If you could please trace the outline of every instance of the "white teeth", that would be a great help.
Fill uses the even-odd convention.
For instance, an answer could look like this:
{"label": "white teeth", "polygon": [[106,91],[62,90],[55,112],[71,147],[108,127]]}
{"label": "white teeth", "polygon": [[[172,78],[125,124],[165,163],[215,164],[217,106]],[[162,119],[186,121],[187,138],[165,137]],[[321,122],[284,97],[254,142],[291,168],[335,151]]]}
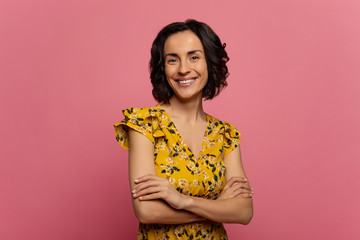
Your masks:
{"label": "white teeth", "polygon": [[180,84],[184,84],[189,83],[195,81],[194,79],[190,79],[188,80],[184,80],[180,81],[179,80]]}

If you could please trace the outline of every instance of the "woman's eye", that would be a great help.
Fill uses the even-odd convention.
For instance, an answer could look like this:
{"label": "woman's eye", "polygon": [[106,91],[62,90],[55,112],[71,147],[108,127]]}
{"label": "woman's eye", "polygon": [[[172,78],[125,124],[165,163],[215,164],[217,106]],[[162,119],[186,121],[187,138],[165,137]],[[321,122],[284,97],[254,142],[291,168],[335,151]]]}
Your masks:
{"label": "woman's eye", "polygon": [[175,63],[176,61],[176,59],[170,59],[169,58],[168,63]]}
{"label": "woman's eye", "polygon": [[193,56],[192,55],[191,60],[196,60],[200,58],[197,56]]}

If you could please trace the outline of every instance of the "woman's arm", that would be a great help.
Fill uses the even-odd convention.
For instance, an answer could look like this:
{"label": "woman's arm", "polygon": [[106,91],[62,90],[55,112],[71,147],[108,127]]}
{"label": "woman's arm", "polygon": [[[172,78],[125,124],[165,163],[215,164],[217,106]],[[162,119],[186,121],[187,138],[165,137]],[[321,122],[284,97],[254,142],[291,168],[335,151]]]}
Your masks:
{"label": "woman's arm", "polygon": [[[241,197],[227,199],[223,200],[213,201],[205,199],[193,198],[187,198],[186,205],[181,209],[184,209],[214,221],[226,223],[234,223],[247,224],[251,221],[253,214],[253,205],[251,196],[247,198]],[[247,178],[242,164],[241,157],[240,147],[239,146],[227,155],[224,161],[226,166],[226,179],[228,182],[232,178],[241,176],[239,177]]]}
{"label": "woman's arm", "polygon": [[[203,220],[204,218],[185,210],[177,210],[171,207],[164,201],[160,199],[156,199],[149,201],[140,201],[136,198],[133,198],[132,201],[135,214],[139,221],[143,223],[153,223],[176,224],[186,223]],[[154,147],[152,142],[140,133],[139,133],[134,130],[129,128],[129,174],[130,188],[133,190],[136,186],[135,179],[145,175],[157,175],[154,162]]]}
{"label": "woman's arm", "polygon": [[[211,200],[194,197],[186,196],[177,192],[177,191],[170,187],[169,184],[158,177],[149,175],[138,178],[138,183],[143,184],[143,187],[137,187],[136,197],[141,199],[142,203],[148,200],[159,199],[163,199],[169,203],[173,208],[181,210],[186,210],[210,220],[218,222],[248,224],[251,220],[253,215],[252,194],[247,197],[243,197],[243,196],[226,199],[215,200]],[[227,166],[226,175],[227,182],[231,182],[234,178],[239,177],[247,178],[242,165],[241,158],[240,148],[238,147],[226,156],[225,165]],[[249,184],[248,187],[250,189]]]}

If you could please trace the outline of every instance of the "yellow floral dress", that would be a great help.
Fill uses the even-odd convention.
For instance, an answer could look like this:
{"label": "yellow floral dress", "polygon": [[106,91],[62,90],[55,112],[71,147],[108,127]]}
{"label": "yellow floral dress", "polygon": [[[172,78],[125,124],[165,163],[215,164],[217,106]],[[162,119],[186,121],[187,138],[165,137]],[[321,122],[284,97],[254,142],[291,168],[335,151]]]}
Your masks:
{"label": "yellow floral dress", "polygon": [[[239,140],[240,133],[234,126],[227,122],[221,121],[207,114],[207,127],[203,139],[201,150],[198,158],[195,157],[191,150],[183,140],[169,116],[166,112],[159,104],[154,107],[144,108],[131,108],[123,110],[125,119],[115,124],[115,130],[116,140],[128,151],[128,128],[132,128],[147,137],[154,145],[154,162],[158,176],[168,179],[172,186],[178,191],[183,194],[191,196],[215,200],[219,195],[226,183],[225,174],[226,167],[223,161],[226,155],[239,145],[240,139]],[[183,224],[139,224],[137,239],[140,240],[146,239],[150,240],[167,239],[200,239],[223,240],[227,239],[227,235],[223,225],[209,220]]]}

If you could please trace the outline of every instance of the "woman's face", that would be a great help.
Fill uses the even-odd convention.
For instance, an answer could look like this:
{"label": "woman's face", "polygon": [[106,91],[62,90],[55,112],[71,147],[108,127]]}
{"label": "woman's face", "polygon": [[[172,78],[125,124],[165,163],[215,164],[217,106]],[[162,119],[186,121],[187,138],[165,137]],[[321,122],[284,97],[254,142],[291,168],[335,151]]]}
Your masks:
{"label": "woman's face", "polygon": [[169,36],[165,42],[164,46],[165,68],[165,74],[168,82],[176,95],[180,100],[185,101],[198,97],[202,98],[202,91],[208,80],[208,76],[207,65],[203,46],[199,38],[191,30],[185,30],[187,31],[178,32]]}

